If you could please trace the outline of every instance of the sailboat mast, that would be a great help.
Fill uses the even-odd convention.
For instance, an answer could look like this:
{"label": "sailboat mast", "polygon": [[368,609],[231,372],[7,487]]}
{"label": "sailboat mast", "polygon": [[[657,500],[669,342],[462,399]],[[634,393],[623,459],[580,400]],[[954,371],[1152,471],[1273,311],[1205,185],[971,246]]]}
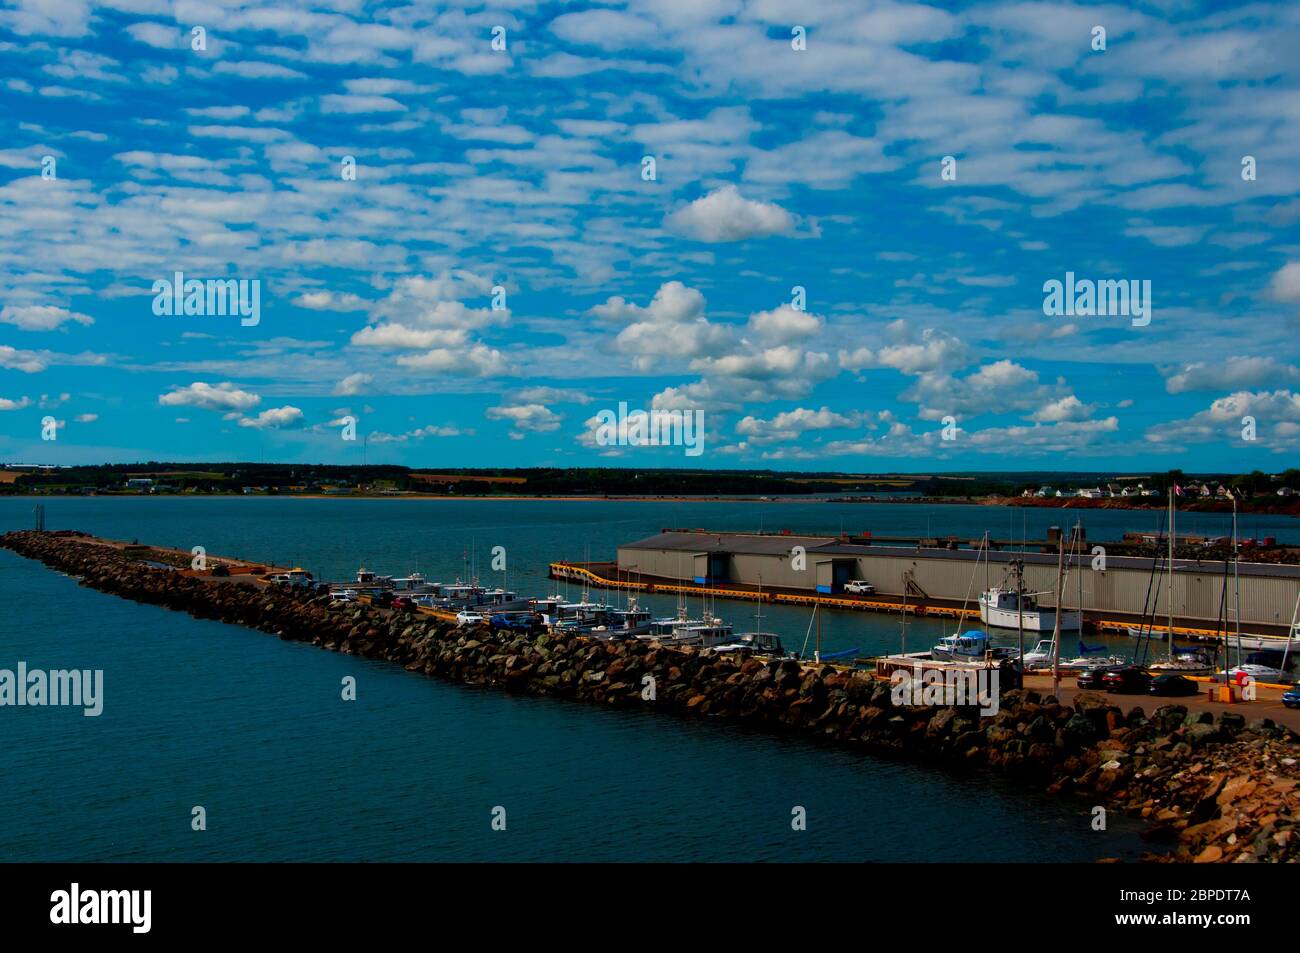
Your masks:
{"label": "sailboat mast", "polygon": [[[985,564],[985,582],[983,600],[987,601],[990,588],[990,568],[989,561],[990,539],[989,532],[986,528],[983,539],[983,543]],[[987,635],[989,628],[989,624],[985,620],[984,630]],[[988,613],[986,612],[982,614],[987,617]]]}
{"label": "sailboat mast", "polygon": [[1053,695],[1059,692],[1060,674],[1059,662],[1060,656],[1061,619],[1061,606],[1063,591],[1064,540],[1062,535],[1058,540],[1058,563],[1055,594],[1052,664],[1053,678]]}
{"label": "sailboat mast", "polygon": [[[1241,638],[1240,613],[1240,594],[1238,565],[1239,561],[1238,552],[1237,498],[1234,493],[1233,498],[1233,553],[1234,575],[1234,605],[1235,627],[1238,657],[1237,664],[1241,665],[1243,661]],[[1288,647],[1289,645],[1290,634],[1288,634]],[[1225,650],[1225,660],[1227,654]]]}
{"label": "sailboat mast", "polygon": [[816,624],[815,662],[820,665],[821,631],[821,622],[820,613],[815,610]]}
{"label": "sailboat mast", "polygon": [[1015,567],[1017,586],[1018,632],[1018,648],[1021,671],[1023,676],[1024,664],[1024,615],[1023,604],[1024,592],[1023,569],[1023,559],[1015,561]]}
{"label": "sailboat mast", "polygon": [[1173,616],[1174,584],[1173,580],[1175,545],[1175,511],[1174,490],[1172,482],[1169,491],[1169,530],[1168,563],[1168,656],[1171,661],[1174,656],[1174,633]]}
{"label": "sailboat mast", "polygon": [[1300,593],[1298,593],[1293,615],[1290,626],[1288,630],[1287,642],[1284,651],[1280,667],[1285,673],[1291,648],[1292,639],[1296,631],[1297,625],[1297,618],[1300,617]]}

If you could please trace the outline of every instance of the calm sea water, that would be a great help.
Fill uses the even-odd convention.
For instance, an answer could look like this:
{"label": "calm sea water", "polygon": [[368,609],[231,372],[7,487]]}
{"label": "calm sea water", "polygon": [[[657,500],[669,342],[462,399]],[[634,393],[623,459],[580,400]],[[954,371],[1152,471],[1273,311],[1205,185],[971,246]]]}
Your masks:
{"label": "calm sea water", "polygon": [[[1062,860],[1135,855],[1140,849],[1133,823],[1112,816],[1108,833],[1093,832],[1085,805],[1047,799],[1017,784],[982,775],[967,777],[738,729],[465,688],[254,632],[92,592],[35,563],[0,550],[0,667],[104,669],[105,713],[88,719],[78,709],[0,708],[0,860]],[[874,528],[878,533],[914,531],[921,508],[775,504],[85,498],[47,501],[47,526],[303,565],[324,577],[350,575],[361,561],[375,570],[450,578],[461,572],[466,547],[487,567],[491,546],[507,546],[509,586],[526,593],[549,591],[544,564],[555,556],[607,558],[616,544],[674,524],[746,529],[761,519],[800,529]],[[893,648],[900,637],[896,618],[824,614],[824,647]],[[771,608],[763,622],[797,648],[808,625],[808,610]],[[982,507],[937,507],[953,531],[976,536],[993,513]],[[0,500],[0,528],[29,526],[30,500]],[[908,627],[915,646],[943,633],[939,624],[921,620]],[[720,602],[719,614],[747,628],[752,607]],[[357,702],[340,700],[341,679],[351,674],[358,682]],[[207,832],[189,828],[194,805],[207,810]],[[790,829],[794,806],[808,810],[807,831]],[[506,808],[506,831],[489,826],[496,805]]]}

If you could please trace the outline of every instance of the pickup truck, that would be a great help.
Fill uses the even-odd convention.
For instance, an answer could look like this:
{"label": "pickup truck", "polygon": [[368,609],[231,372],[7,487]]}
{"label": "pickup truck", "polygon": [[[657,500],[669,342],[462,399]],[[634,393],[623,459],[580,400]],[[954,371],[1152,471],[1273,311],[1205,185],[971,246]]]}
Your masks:
{"label": "pickup truck", "polygon": [[870,594],[875,594],[874,586],[862,580],[851,580],[845,584],[844,589],[845,592],[865,595]]}

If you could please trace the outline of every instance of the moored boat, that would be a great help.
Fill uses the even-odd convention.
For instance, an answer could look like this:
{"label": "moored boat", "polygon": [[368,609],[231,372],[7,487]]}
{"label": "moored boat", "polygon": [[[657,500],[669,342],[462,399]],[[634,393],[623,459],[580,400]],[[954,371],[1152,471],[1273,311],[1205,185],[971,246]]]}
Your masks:
{"label": "moored boat", "polygon": [[[1025,632],[1053,632],[1056,620],[1056,609],[1040,607],[1034,595],[1027,593],[1022,594],[1013,589],[995,586],[979,594],[980,619],[985,625],[1006,629],[1016,630],[1022,627]],[[1061,631],[1078,631],[1081,626],[1081,612],[1067,610],[1061,613]]]}

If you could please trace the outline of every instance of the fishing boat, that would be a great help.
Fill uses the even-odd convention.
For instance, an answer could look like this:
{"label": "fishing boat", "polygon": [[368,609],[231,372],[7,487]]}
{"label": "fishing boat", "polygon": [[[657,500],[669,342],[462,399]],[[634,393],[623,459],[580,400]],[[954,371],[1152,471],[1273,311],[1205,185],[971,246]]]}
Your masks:
{"label": "fishing boat", "polygon": [[353,586],[358,589],[386,589],[392,587],[393,580],[391,576],[380,575],[361,567],[357,571]]}
{"label": "fishing boat", "polygon": [[786,658],[789,654],[784,647],[780,635],[768,632],[755,631],[741,634],[734,641],[713,647],[715,652],[720,653],[747,650],[757,655]]}
{"label": "fishing boat", "polygon": [[978,630],[969,630],[964,633],[945,636],[931,650],[931,657],[936,660],[945,661],[984,661],[989,653],[994,651],[990,636],[985,632]]}
{"label": "fishing boat", "polygon": [[636,597],[628,598],[626,608],[609,608],[604,615],[604,622],[591,627],[591,634],[600,639],[617,640],[644,636],[650,633],[653,622],[653,617],[651,612],[638,606]]}
{"label": "fishing boat", "polygon": [[707,614],[704,619],[689,621],[674,627],[668,639],[672,644],[697,646],[705,648],[712,648],[732,641],[735,636],[733,626]]}
{"label": "fishing boat", "polygon": [[584,632],[607,625],[612,607],[590,601],[585,596],[580,602],[571,602],[559,595],[544,599],[529,600],[529,608],[540,617],[542,624],[553,632],[578,633]]}
{"label": "fishing boat", "polygon": [[[1034,593],[1020,593],[1013,589],[995,586],[979,594],[980,619],[985,625],[1018,631],[1023,626],[1024,631],[1040,633],[1053,631],[1055,627],[1056,609],[1040,607]],[[1081,613],[1077,611],[1063,611],[1061,615],[1061,631],[1078,631],[1081,626]]]}
{"label": "fishing boat", "polygon": [[[956,633],[942,638],[930,651],[931,658],[940,661],[976,661],[983,662],[990,658],[1019,658],[1015,650],[993,646],[990,634],[986,631],[969,630],[964,633]],[[985,593],[995,591],[999,587],[990,587],[988,577],[988,534],[986,530],[981,546],[981,553],[985,566]],[[962,608],[964,614],[975,583],[975,575],[978,571],[980,562],[977,557],[972,572],[972,576]],[[983,595],[981,595],[981,619],[988,626],[983,610]]]}
{"label": "fishing boat", "polygon": [[734,640],[734,628],[714,615],[711,601],[706,596],[702,597],[703,609],[701,617],[694,619],[689,617],[684,593],[680,593],[676,616],[652,620],[647,632],[638,634],[637,638],[654,640],[677,645],[690,645],[709,648]]}
{"label": "fishing boat", "polygon": [[429,583],[422,574],[417,571],[405,577],[395,577],[391,579],[393,591],[397,594],[429,594],[435,592],[439,588],[437,584]]}

